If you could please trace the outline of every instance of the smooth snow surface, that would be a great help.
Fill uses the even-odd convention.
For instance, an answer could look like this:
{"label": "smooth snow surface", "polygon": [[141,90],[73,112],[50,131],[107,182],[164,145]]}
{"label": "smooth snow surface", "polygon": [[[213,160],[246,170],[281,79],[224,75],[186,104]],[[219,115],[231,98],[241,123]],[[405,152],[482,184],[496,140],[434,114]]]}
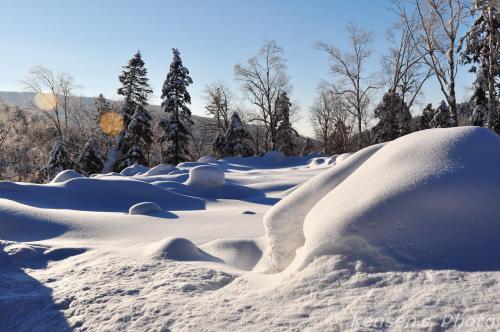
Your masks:
{"label": "smooth snow surface", "polygon": [[422,131],[353,153],[330,157],[311,154],[305,157],[285,157],[281,152],[270,152],[265,157],[229,158],[152,167],[134,166],[122,172],[83,177],[71,172],[63,172],[58,182],[41,185],[0,181],[0,331],[376,331],[489,331],[500,330],[500,240],[500,138],[484,128],[463,127]]}

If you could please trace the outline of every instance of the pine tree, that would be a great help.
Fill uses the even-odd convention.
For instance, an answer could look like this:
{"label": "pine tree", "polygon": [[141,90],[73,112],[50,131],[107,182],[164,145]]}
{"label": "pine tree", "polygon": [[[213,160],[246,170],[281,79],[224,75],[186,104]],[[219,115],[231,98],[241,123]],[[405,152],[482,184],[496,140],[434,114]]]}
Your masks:
{"label": "pine tree", "polygon": [[124,138],[124,148],[127,152],[118,163],[118,168],[121,170],[132,165],[148,165],[147,157],[152,141],[153,135],[151,129],[151,124],[152,118],[149,112],[144,107],[139,105],[136,109],[127,128]]}
{"label": "pine tree", "polygon": [[493,129],[500,126],[497,122],[500,118],[499,109],[498,90],[500,87],[498,80],[500,79],[500,17],[498,0],[476,0],[473,2],[472,13],[477,15],[474,22],[461,40],[461,43],[465,42],[465,47],[462,53],[462,59],[465,64],[473,64],[469,71],[477,74],[474,84],[475,93],[473,97],[474,105],[473,104],[474,112],[472,120],[474,125],[485,125]]}
{"label": "pine tree", "polygon": [[74,170],[78,170],[77,166],[71,159],[68,153],[67,153],[65,145],[62,139],[58,138],[54,143],[52,148],[48,162],[45,168],[45,173],[48,180],[52,179],[59,173],[65,170],[73,169]]}
{"label": "pine tree", "polygon": [[440,105],[437,109],[433,119],[431,120],[430,125],[433,128],[445,128],[452,127],[453,125],[453,121],[449,107],[448,107],[444,101],[443,102],[442,100]]}
{"label": "pine tree", "polygon": [[161,139],[162,143],[168,142],[168,146],[163,153],[163,161],[175,165],[183,161],[189,160],[189,141],[190,129],[193,124],[191,117],[191,112],[188,106],[191,102],[191,97],[186,88],[193,82],[189,74],[189,70],[183,66],[179,51],[173,48],[173,60],[170,66],[170,70],[164,83],[161,97],[163,101],[161,105],[167,114],[167,118],[162,120],[160,124],[164,131],[164,135]]}
{"label": "pine tree", "polygon": [[299,136],[296,130],[291,126],[290,119],[290,108],[292,104],[290,102],[287,93],[283,91],[279,96],[277,100],[277,105],[276,109],[278,114],[279,120],[278,126],[276,131],[276,135],[277,147],[281,151],[286,155],[294,155],[295,145],[293,142],[293,136]]}
{"label": "pine tree", "polygon": [[306,156],[310,153],[312,152],[313,146],[311,139],[308,137],[306,137],[303,147],[301,151],[301,156]]}
{"label": "pine tree", "polygon": [[214,151],[221,151],[221,156],[246,157],[251,156],[255,154],[254,150],[251,146],[251,137],[245,128],[238,113],[233,111],[230,121],[228,129],[223,137],[220,138],[214,142]]}
{"label": "pine tree", "polygon": [[377,142],[384,142],[392,140],[404,135],[410,132],[411,119],[411,114],[406,104],[396,92],[390,91],[384,95],[381,103],[375,108],[375,117],[380,119],[374,129]]}
{"label": "pine tree", "polygon": [[123,71],[118,80],[123,84],[118,90],[118,94],[124,96],[125,103],[130,106],[122,108],[122,115],[125,122],[125,127],[127,127],[131,117],[137,106],[146,106],[149,96],[152,92],[149,86],[147,75],[147,70],[144,66],[145,64],[142,58],[140,51],[138,51],[129,61],[127,65],[123,67]]}
{"label": "pine tree", "polygon": [[92,137],[85,145],[77,158],[76,163],[79,167],[81,171],[88,175],[99,173],[102,171],[104,165],[102,156],[97,145],[95,140]]}

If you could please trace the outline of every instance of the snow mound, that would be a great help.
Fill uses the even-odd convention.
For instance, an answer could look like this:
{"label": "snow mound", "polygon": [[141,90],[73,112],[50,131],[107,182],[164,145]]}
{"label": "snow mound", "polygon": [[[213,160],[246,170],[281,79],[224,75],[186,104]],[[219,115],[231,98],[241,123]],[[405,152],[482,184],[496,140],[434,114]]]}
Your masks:
{"label": "snow mound", "polygon": [[77,172],[73,170],[64,170],[56,175],[50,183],[59,183],[67,181],[71,179],[84,177],[84,176]]}
{"label": "snow mound", "polygon": [[199,159],[198,162],[199,163],[216,163],[217,161],[213,156],[207,155],[209,156],[204,156]]}
{"label": "snow mound", "polygon": [[285,160],[286,158],[285,154],[281,151],[273,150],[275,151],[270,151],[265,154],[264,157],[264,158],[277,162],[281,162]]}
{"label": "snow mound", "polygon": [[128,176],[132,176],[142,174],[148,172],[150,169],[148,167],[141,165],[133,165],[128,167],[127,167],[120,172],[121,175]]}
{"label": "snow mound", "polygon": [[237,268],[244,270],[252,270],[262,256],[262,251],[259,246],[259,245],[255,240],[237,239],[223,239],[213,241],[202,246],[202,248],[211,254],[221,259],[226,263]]}
{"label": "snow mound", "polygon": [[[438,269],[454,269],[472,271],[500,269],[500,203],[500,137],[487,129],[475,127],[454,128],[426,130],[408,135],[386,144],[340,183],[334,187],[308,212],[301,230],[294,228],[294,239],[305,237],[304,245],[298,252],[291,269],[302,268],[315,258],[324,255],[340,255],[346,259],[359,262],[374,270],[423,268]],[[333,169],[321,174],[330,183],[338,177],[337,169],[353,164],[355,157],[365,149],[355,154]],[[298,189],[295,197],[304,196],[305,190]],[[302,187],[306,188],[317,182],[316,178]],[[271,236],[276,230],[276,225],[271,223]],[[284,200],[292,211],[296,206]]]}
{"label": "snow mound", "polygon": [[220,169],[214,166],[208,165],[202,165],[191,168],[189,172],[189,177],[185,184],[190,185],[194,185],[206,187],[215,187],[224,185],[225,181],[225,177],[224,172]]}
{"label": "snow mound", "polygon": [[[366,160],[382,147],[384,144],[378,144],[364,149],[355,153],[349,161],[335,167],[328,169],[309,180],[291,193],[271,208],[264,216],[264,224],[265,230],[269,243],[267,255],[269,255],[272,270],[283,270],[294,258],[296,249],[304,244],[303,225],[304,220],[307,214],[319,200],[349,176]],[[257,268],[267,270],[269,266],[259,266]]]}
{"label": "snow mound", "polygon": [[345,153],[341,154],[337,156],[335,161],[338,163],[339,163],[345,160],[351,156],[353,154],[351,153]]}
{"label": "snow mound", "polygon": [[157,213],[162,211],[161,207],[157,204],[153,202],[142,202],[134,205],[130,207],[129,211],[129,215],[145,215]]}
{"label": "snow mound", "polygon": [[308,167],[314,168],[324,166],[326,161],[329,158],[321,157],[315,157],[311,159],[308,164],[310,166]]}
{"label": "snow mound", "polygon": [[170,237],[152,245],[149,249],[148,254],[155,258],[162,258],[179,261],[221,261],[218,259],[208,254],[204,251],[196,246],[193,242],[185,238],[175,237]]}
{"label": "snow mound", "polygon": [[171,165],[167,164],[161,164],[152,168],[143,174],[146,176],[149,176],[166,175],[176,170],[177,170],[177,168]]}

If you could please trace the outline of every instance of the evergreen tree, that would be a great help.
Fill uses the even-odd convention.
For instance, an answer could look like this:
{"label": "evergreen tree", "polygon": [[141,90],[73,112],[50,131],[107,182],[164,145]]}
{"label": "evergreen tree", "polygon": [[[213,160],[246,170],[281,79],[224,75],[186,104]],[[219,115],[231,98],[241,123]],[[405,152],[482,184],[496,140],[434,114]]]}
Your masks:
{"label": "evergreen tree", "polygon": [[276,138],[278,149],[287,155],[294,155],[295,145],[293,142],[293,136],[299,136],[296,130],[291,126],[290,119],[290,110],[291,104],[288,97],[287,93],[283,91],[279,96],[277,100],[277,109],[279,120],[278,126],[276,132]]}
{"label": "evergreen tree", "polygon": [[104,98],[103,94],[99,94],[99,95],[96,100],[95,103],[97,111],[99,117],[111,111],[111,108],[109,102]]}
{"label": "evergreen tree", "polygon": [[473,112],[470,119],[472,125],[477,126],[484,126],[485,122],[485,116],[488,112],[487,103],[487,99],[485,89],[485,85],[486,81],[484,79],[484,73],[480,70],[476,79],[474,83],[474,93],[471,99],[471,103],[473,106]]}
{"label": "evergreen tree", "polygon": [[380,120],[374,128],[375,137],[378,142],[384,142],[393,140],[410,132],[411,118],[411,114],[406,104],[396,92],[390,91],[384,95],[381,103],[375,108],[375,117]]}
{"label": "evergreen tree", "polygon": [[127,65],[123,67],[123,71],[118,80],[123,84],[118,90],[118,94],[124,96],[125,103],[130,106],[122,108],[122,115],[125,122],[125,127],[127,127],[131,117],[137,106],[146,106],[149,96],[152,92],[149,86],[147,75],[147,70],[144,65],[145,65],[139,50],[129,61]]}
{"label": "evergreen tree", "polygon": [[475,125],[485,125],[491,128],[496,127],[496,121],[500,117],[498,105],[498,94],[500,74],[500,8],[498,0],[476,0],[473,2],[472,13],[476,15],[474,22],[461,41],[466,45],[462,53],[462,59],[465,64],[473,64],[469,71],[477,74],[474,84],[475,93],[473,97],[474,105],[473,104],[474,114],[471,120]]}
{"label": "evergreen tree", "polygon": [[45,168],[45,172],[47,180],[51,180],[53,178],[59,173],[65,170],[73,169],[74,170],[78,170],[77,166],[71,159],[68,153],[67,153],[65,145],[62,139],[58,138],[54,143],[52,148],[48,162]]}
{"label": "evergreen tree", "polygon": [[311,153],[313,149],[313,145],[311,139],[308,137],[306,137],[303,147],[301,151],[301,156],[306,156],[310,153]]}
{"label": "evergreen tree", "polygon": [[191,98],[186,88],[192,83],[188,68],[183,66],[179,51],[173,48],[173,60],[170,66],[170,70],[164,83],[161,97],[163,101],[161,105],[167,114],[166,119],[163,119],[160,124],[164,131],[164,135],[161,139],[162,143],[167,142],[168,146],[163,153],[163,158],[164,162],[176,165],[181,162],[189,159],[189,141],[190,129],[193,123],[191,119],[191,112],[188,106],[191,102]]}
{"label": "evergreen tree", "polygon": [[342,119],[338,118],[335,123],[334,130],[331,137],[332,145],[332,149],[335,154],[340,154],[348,152],[348,139],[349,133],[348,129],[345,124],[345,123]]}
{"label": "evergreen tree", "polygon": [[213,155],[219,158],[223,158],[225,157],[224,153],[225,141],[225,133],[218,132],[212,144],[212,151]]}
{"label": "evergreen tree", "polygon": [[214,151],[218,151],[222,157],[228,156],[239,157],[246,157],[254,155],[255,151],[251,146],[251,136],[246,130],[237,111],[232,113],[228,129],[223,137],[221,135],[214,143]]}
{"label": "evergreen tree", "polygon": [[430,124],[432,128],[443,128],[452,127],[453,125],[453,121],[450,110],[446,103],[442,100],[440,105],[437,109],[433,119],[431,120]]}
{"label": "evergreen tree", "polygon": [[432,104],[428,104],[424,109],[422,112],[422,116],[420,117],[420,121],[418,124],[418,130],[423,130],[432,128],[431,123],[434,117],[436,112],[435,111],[432,107]]}
{"label": "evergreen tree", "polygon": [[77,158],[76,163],[79,167],[81,171],[88,175],[99,173],[102,171],[104,165],[103,158],[95,141],[92,137],[85,145]]}
{"label": "evergreen tree", "polygon": [[123,169],[132,165],[149,165],[146,157],[149,151],[153,135],[151,129],[151,124],[152,118],[149,112],[142,106],[138,105],[131,119],[126,131],[124,138],[124,148],[127,152],[118,163],[118,168]]}

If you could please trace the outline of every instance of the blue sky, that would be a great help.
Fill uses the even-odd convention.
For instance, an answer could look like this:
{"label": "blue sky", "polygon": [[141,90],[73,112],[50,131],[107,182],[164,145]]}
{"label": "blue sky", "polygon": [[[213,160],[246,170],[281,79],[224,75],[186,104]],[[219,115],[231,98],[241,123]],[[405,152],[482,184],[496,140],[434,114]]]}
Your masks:
{"label": "blue sky", "polygon": [[[62,71],[71,74],[79,86],[77,93],[91,96],[102,93],[109,98],[117,98],[118,74],[136,50],[140,49],[149,72],[150,81],[155,93],[152,101],[156,103],[171,60],[171,47],[179,48],[185,66],[190,70],[194,83],[190,88],[193,113],[202,115],[204,111],[203,89],[207,84],[221,79],[237,90],[233,72],[235,63],[243,63],[257,52],[265,39],[274,39],[284,48],[293,87],[292,99],[301,107],[301,119],[296,125],[302,133],[311,134],[308,122],[308,110],[316,93],[317,84],[322,79],[330,79],[327,56],[313,47],[318,40],[334,43],[341,48],[348,47],[343,28],[351,21],[374,32],[373,55],[369,70],[379,71],[379,57],[386,51],[385,32],[396,19],[390,8],[390,0],[252,0],[180,0],[176,1],[80,0],[0,0],[0,31],[3,52],[0,53],[0,90],[19,91],[23,89],[19,82],[33,65],[43,65],[55,71]],[[435,84],[431,82],[426,89],[426,99],[435,103],[442,98]],[[470,74],[463,71],[458,86],[459,97],[471,81]]]}

